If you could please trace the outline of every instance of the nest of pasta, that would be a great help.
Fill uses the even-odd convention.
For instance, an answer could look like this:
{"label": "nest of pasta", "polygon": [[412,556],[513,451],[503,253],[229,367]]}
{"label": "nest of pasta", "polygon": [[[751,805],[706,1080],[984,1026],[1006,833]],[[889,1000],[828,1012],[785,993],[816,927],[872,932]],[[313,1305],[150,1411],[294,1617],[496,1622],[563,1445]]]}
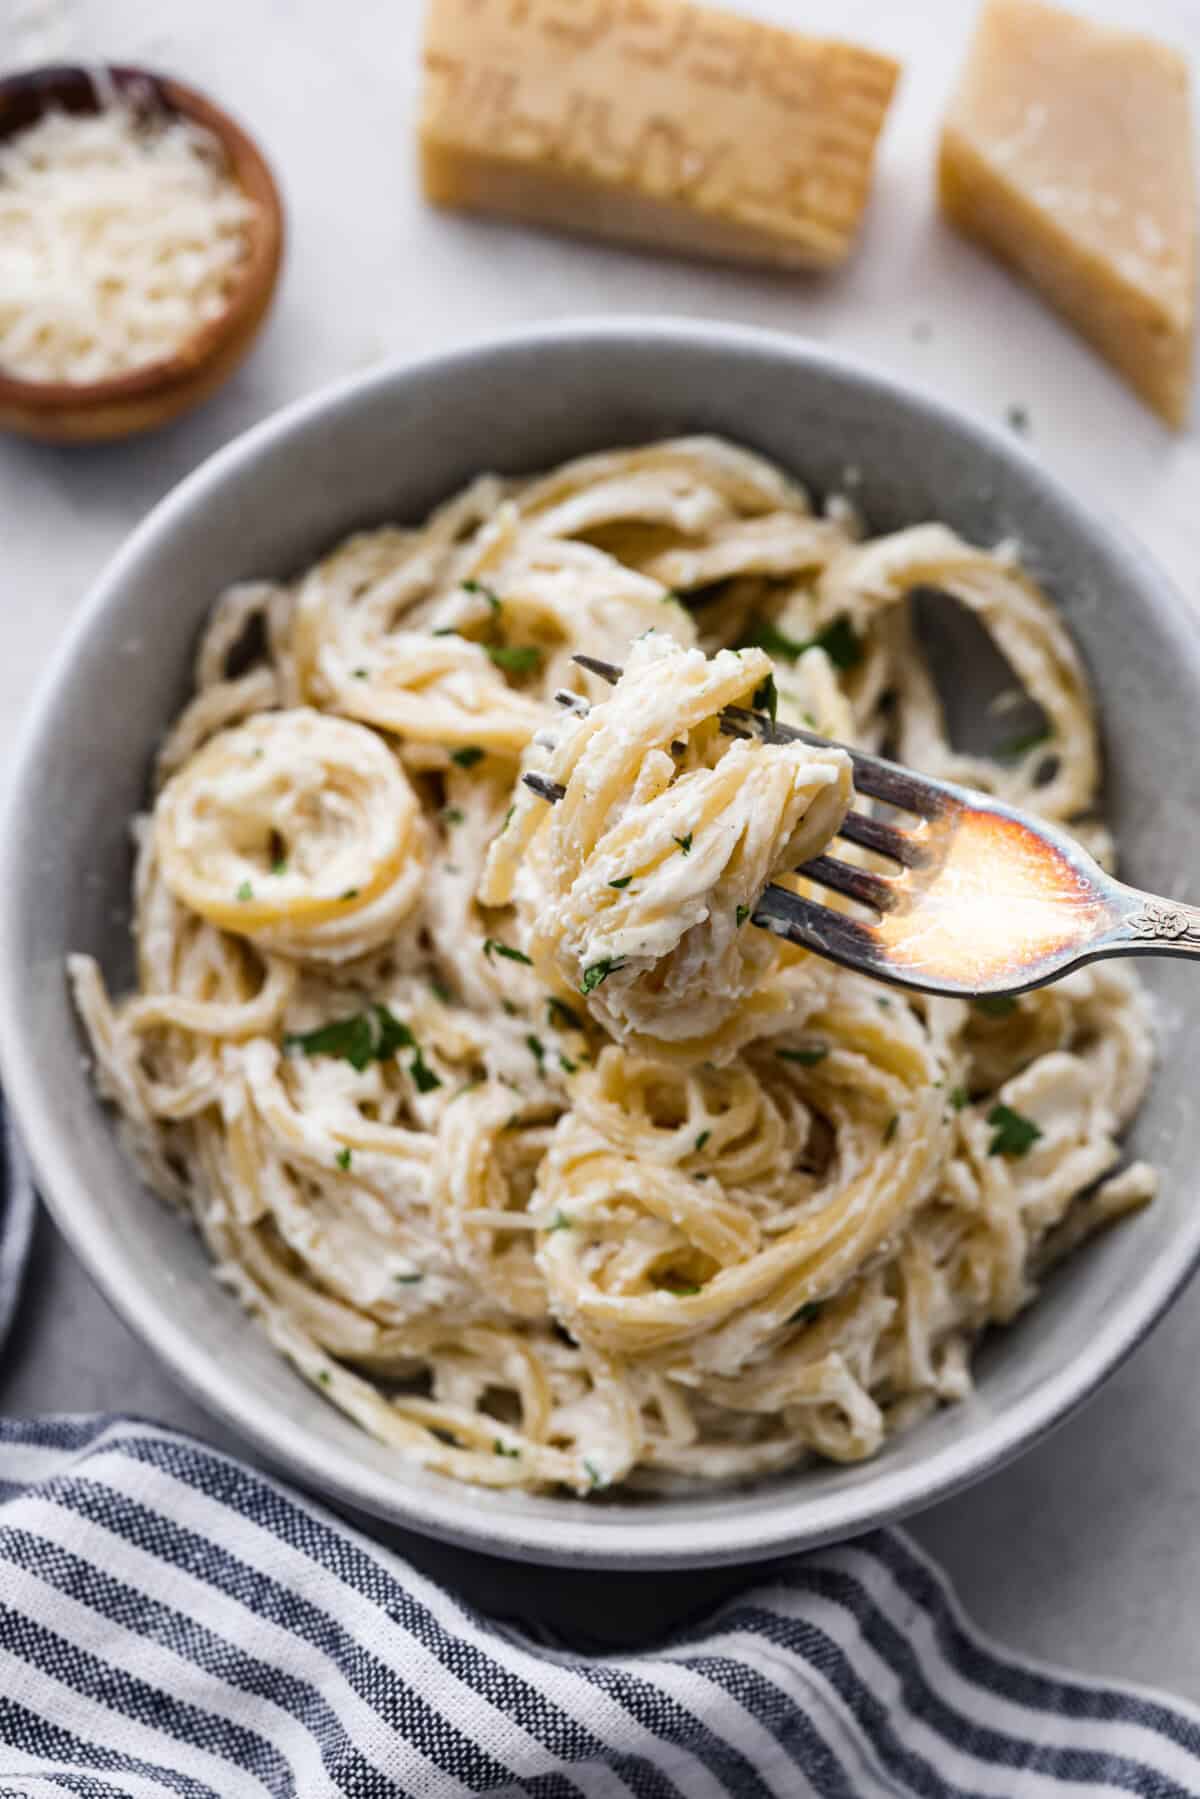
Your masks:
{"label": "nest of pasta", "polygon": [[[152,806],[136,824],[136,990],[114,1003],[90,958],[74,957],[71,973],[102,1083],[151,1182],[196,1221],[225,1280],[306,1379],[373,1434],[427,1467],[487,1486],[574,1490],[748,1477],[817,1455],[855,1461],[930,1407],[966,1393],[976,1338],[1029,1303],[1047,1262],[1154,1191],[1150,1169],[1120,1167],[1119,1136],[1145,1091],[1153,1050],[1137,979],[1109,964],[1014,1001],[971,1004],[903,996],[779,942],[751,922],[756,900],[832,838],[853,796],[844,742],[878,748],[1066,823],[1108,854],[1094,809],[1098,764],[1092,706],[1079,659],[1051,607],[1008,551],[970,547],[938,523],[871,539],[844,501],[817,512],[800,487],[763,460],[719,440],[690,439],[581,459],[531,482],[482,478],[418,528],[356,535],[294,583],[241,585],[220,598],[198,653],[194,695],[162,748]],[[934,586],[982,624],[1043,724],[997,756],[955,750],[913,628],[911,594]],[[815,749],[730,739],[719,726],[726,705],[761,705],[834,741]],[[579,649],[626,666],[612,693],[570,662]],[[519,783],[532,768],[565,789],[553,809]]]}

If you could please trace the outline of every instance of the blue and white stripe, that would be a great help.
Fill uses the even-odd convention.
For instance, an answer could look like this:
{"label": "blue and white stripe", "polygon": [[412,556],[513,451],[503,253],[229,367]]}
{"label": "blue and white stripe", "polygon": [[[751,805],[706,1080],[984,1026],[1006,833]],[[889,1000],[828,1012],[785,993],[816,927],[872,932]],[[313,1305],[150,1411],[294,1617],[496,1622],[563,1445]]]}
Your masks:
{"label": "blue and white stripe", "polygon": [[4,1099],[0,1094],[0,1349],[3,1344],[15,1314],[35,1227],[37,1201],[31,1170],[23,1147],[12,1125]]}
{"label": "blue and white stripe", "polygon": [[940,1575],[900,1532],[887,1532],[758,1571],[706,1621],[638,1653],[587,1657],[516,1640],[309,1501],[197,1441],[131,1419],[83,1418],[0,1423],[0,1799],[259,1799],[449,1799],[470,1794],[657,1799],[907,1799],[1013,1799],[1122,1794],[1184,1799],[1200,1794],[1200,1712],[1181,1702],[1039,1668],[999,1652],[966,1622]]}

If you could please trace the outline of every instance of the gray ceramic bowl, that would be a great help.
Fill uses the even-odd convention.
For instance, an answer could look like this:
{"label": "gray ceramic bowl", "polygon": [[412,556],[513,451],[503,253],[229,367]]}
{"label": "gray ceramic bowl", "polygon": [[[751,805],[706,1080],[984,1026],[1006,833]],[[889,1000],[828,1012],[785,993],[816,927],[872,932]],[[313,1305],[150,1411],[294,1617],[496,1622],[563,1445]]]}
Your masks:
{"label": "gray ceramic bowl", "polygon": [[[153,745],[184,696],[195,635],[216,593],[235,578],[295,572],[347,530],[390,519],[414,520],[483,467],[535,471],[575,453],[687,431],[723,432],[776,458],[820,491],[841,489],[849,466],[859,471],[858,497],[877,530],[938,517],[983,543],[1013,535],[1063,609],[1086,655],[1101,699],[1110,759],[1109,799],[1131,878],[1150,890],[1200,899],[1200,773],[1186,747],[1200,709],[1200,635],[1182,603],[1142,551],[1097,521],[1010,440],[876,375],[786,337],[697,322],[585,322],[516,336],[351,381],[268,420],[204,464],[149,516],[98,583],[40,692],[17,754],[0,841],[0,1051],[5,1079],[49,1202],[66,1235],[118,1310],[189,1391],[280,1469],[344,1502],[422,1531],[515,1558],[598,1566],[666,1566],[750,1560],[848,1535],[914,1510],[983,1475],[1039,1438],[1098,1386],[1160,1316],[1200,1255],[1200,1210],[1194,1194],[1200,1139],[1194,1070],[1179,1055],[1165,1058],[1131,1146],[1163,1167],[1164,1189],[1156,1205],[1090,1246],[1052,1279],[1039,1304],[982,1348],[975,1397],[937,1414],[864,1465],[807,1470],[738,1490],[640,1502],[490,1496],[415,1471],[354,1428],[295,1375],[212,1277],[198,1240],[138,1182],[89,1083],[62,972],[68,949],[95,951],[118,986],[129,978],[127,820],[143,798]],[[1164,962],[1145,966],[1157,994],[1186,1000],[1188,973]]]}

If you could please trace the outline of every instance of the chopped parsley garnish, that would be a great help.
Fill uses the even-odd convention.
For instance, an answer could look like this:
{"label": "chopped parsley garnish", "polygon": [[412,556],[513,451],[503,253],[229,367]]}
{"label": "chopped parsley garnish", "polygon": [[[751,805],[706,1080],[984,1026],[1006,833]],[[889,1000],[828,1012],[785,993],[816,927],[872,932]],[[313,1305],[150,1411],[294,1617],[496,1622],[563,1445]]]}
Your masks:
{"label": "chopped parsley garnish", "polygon": [[393,1278],[395,1283],[401,1285],[418,1284],[424,1277],[422,1272],[398,1273]]}
{"label": "chopped parsley garnish", "polygon": [[607,1484],[606,1478],[591,1460],[585,1458],[583,1462],[584,1471],[588,1474],[591,1491],[600,1488]]}
{"label": "chopped parsley garnish", "polygon": [[812,1301],[801,1306],[787,1321],[790,1325],[806,1325],[814,1320],[819,1314],[822,1309],[822,1302]]}
{"label": "chopped parsley garnish", "polygon": [[585,996],[589,995],[613,972],[623,965],[620,959],[606,958],[591,965],[584,970],[580,991]]}
{"label": "chopped parsley garnish", "polygon": [[861,642],[850,621],[844,616],[837,619],[817,635],[814,640],[815,645],[823,649],[835,667],[843,672],[855,667],[862,659],[863,653]]}
{"label": "chopped parsley garnish", "polygon": [[556,996],[550,995],[546,999],[547,1019],[548,1023],[561,1028],[582,1030],[582,1022],[576,1012],[567,1004]]}
{"label": "chopped parsley garnish", "polygon": [[249,880],[244,880],[239,886],[236,891],[236,897],[239,902],[245,902],[253,899],[253,890]]}
{"label": "chopped parsley garnish", "polygon": [[1050,742],[1054,734],[1047,725],[1011,739],[996,751],[997,759],[1006,762],[1017,762],[1029,752]]}
{"label": "chopped parsley garnish", "polygon": [[530,645],[513,646],[505,645],[484,645],[485,651],[494,664],[505,671],[514,674],[523,674],[531,672],[541,664],[542,652],[538,647]]}
{"label": "chopped parsley garnish", "polygon": [[888,1121],[883,1134],[883,1142],[885,1145],[891,1143],[895,1136],[899,1125],[899,1118],[897,1114],[893,1114]]}
{"label": "chopped parsley garnish", "polygon": [[536,1062],[540,1073],[544,1072],[545,1058],[545,1051],[540,1039],[535,1034],[528,1034],[525,1038],[525,1042]]}
{"label": "chopped parsley garnish", "polygon": [[510,1000],[503,996],[501,1002],[502,1009],[507,1016],[515,1017],[520,1015],[519,1008]]}
{"label": "chopped parsley garnish", "polygon": [[488,586],[474,579],[465,579],[460,584],[463,590],[469,593],[483,598],[495,613],[499,614],[502,609],[502,602],[499,596]]}
{"label": "chopped parsley garnish", "polygon": [[790,637],[768,620],[758,619],[753,625],[750,641],[772,655],[792,663],[814,646],[823,649],[836,668],[844,672],[856,666],[863,658],[862,644],[849,619],[842,615],[806,641]]}
{"label": "chopped parsley garnish", "polygon": [[358,679],[367,679],[367,670],[361,666],[352,670],[353,678]]}
{"label": "chopped parsley garnish", "polygon": [[673,839],[679,847],[681,853],[685,856],[691,853],[693,842],[693,832],[689,831],[684,837],[675,836]]}
{"label": "chopped parsley garnish", "polygon": [[698,1285],[692,1284],[686,1284],[661,1289],[675,1298],[699,1295],[703,1289]]}
{"label": "chopped parsley garnish", "polygon": [[509,805],[507,810],[501,827],[501,831],[506,830],[511,821],[515,811],[515,803]]}
{"label": "chopped parsley garnish", "polygon": [[705,1146],[711,1137],[711,1130],[707,1129],[699,1133],[695,1141],[694,1149],[697,1153],[702,1152]]}
{"label": "chopped parsley garnish", "polygon": [[883,1010],[890,1011],[892,1003],[889,998],[881,996],[877,996],[876,1001],[878,1007]]}
{"label": "chopped parsley garnish", "polygon": [[447,825],[454,826],[460,825],[465,822],[465,814],[459,807],[447,806],[442,809],[441,815],[442,819]]}
{"label": "chopped parsley garnish", "polygon": [[1028,411],[1023,405],[1013,404],[1006,409],[1006,419],[1011,429],[1020,434],[1026,434],[1030,427],[1030,419]]}
{"label": "chopped parsley garnish", "polygon": [[568,1074],[572,1074],[578,1071],[578,1063],[560,1051],[559,1056],[560,1065],[563,1071]]}
{"label": "chopped parsley garnish", "polygon": [[767,675],[753,695],[751,703],[752,709],[767,712],[773,726],[777,722],[778,696],[774,674]]}
{"label": "chopped parsley garnish", "polygon": [[619,890],[623,890],[629,886],[633,878],[632,875],[626,875],[608,883],[609,888]]}
{"label": "chopped parsley garnish", "polygon": [[522,1454],[519,1448],[506,1446],[501,1439],[497,1438],[493,1444],[494,1455],[516,1459]]}
{"label": "chopped parsley garnish", "polygon": [[987,1121],[993,1132],[988,1154],[992,1156],[999,1155],[1015,1158],[1023,1157],[1043,1134],[1042,1130],[1033,1120],[1000,1102],[988,1114]]}
{"label": "chopped parsley garnish", "polygon": [[339,897],[341,901],[348,901],[357,898],[360,890],[356,887],[350,887],[343,891]]}
{"label": "chopped parsley garnish", "polygon": [[987,1017],[1002,1018],[1010,1016],[1017,1009],[1017,1000],[1015,996],[1007,994],[997,994],[993,995],[982,995],[973,999],[971,1003],[976,1010]]}
{"label": "chopped parsley garnish", "polygon": [[545,1228],[550,1232],[573,1228],[573,1220],[560,1209],[556,1209],[551,1221]]}
{"label": "chopped parsley garnish", "polygon": [[775,657],[793,662],[812,645],[812,640],[803,640],[791,637],[781,631],[769,620],[757,618],[752,621],[750,642]]}
{"label": "chopped parsley garnish", "polygon": [[283,876],[287,871],[288,863],[286,858],[280,857],[272,865],[271,873],[275,876]]}
{"label": "chopped parsley garnish", "polygon": [[751,912],[751,907],[747,905],[738,905],[736,909],[736,928],[740,929],[750,916]]}
{"label": "chopped parsley garnish", "polygon": [[437,999],[444,1004],[451,1004],[452,998],[450,990],[440,979],[435,978],[430,981],[431,990]]}
{"label": "chopped parsley garnish", "polygon": [[322,1385],[328,1385],[331,1379],[331,1375],[327,1369],[322,1369],[318,1371],[317,1378]]}
{"label": "chopped parsley garnish", "polygon": [[480,746],[468,745],[451,752],[450,757],[451,762],[463,769],[469,769],[473,767],[484,758],[485,752]]}
{"label": "chopped parsley garnish", "polygon": [[424,1062],[421,1050],[407,1024],[396,1018],[386,1006],[376,1004],[361,1013],[334,1021],[311,1032],[290,1034],[284,1037],[284,1049],[297,1049],[309,1056],[326,1055],[348,1061],[357,1072],[362,1072],[372,1061],[387,1062],[401,1049],[410,1048],[415,1052],[410,1071],[419,1091],[428,1092],[441,1085],[441,1080]]}
{"label": "chopped parsley garnish", "polygon": [[499,940],[486,938],[483,945],[483,953],[489,961],[494,953],[502,957],[532,967],[532,959],[523,952],[504,943]]}
{"label": "chopped parsley garnish", "polygon": [[409,1070],[419,1092],[423,1094],[439,1088],[442,1084],[440,1077],[428,1065],[424,1060],[422,1052],[418,1046]]}
{"label": "chopped parsley garnish", "polygon": [[775,1053],[779,1059],[809,1067],[817,1065],[828,1056],[829,1050],[826,1045],[805,1049],[777,1049]]}
{"label": "chopped parsley garnish", "polygon": [[348,1147],[344,1147],[337,1152],[335,1159],[338,1166],[343,1170],[350,1170],[352,1159],[352,1150]]}
{"label": "chopped parsley garnish", "polygon": [[390,1059],[399,1048],[412,1046],[414,1041],[408,1027],[394,1017],[385,1006],[373,1006],[366,1011],[333,1021],[310,1032],[288,1034],[284,1040],[285,1049],[299,1049],[307,1056],[326,1055],[348,1061],[360,1073],[373,1061]]}
{"label": "chopped parsley garnish", "polygon": [[952,1108],[956,1111],[961,1111],[969,1104],[969,1094],[966,1088],[962,1086],[957,1086],[950,1092],[949,1099]]}

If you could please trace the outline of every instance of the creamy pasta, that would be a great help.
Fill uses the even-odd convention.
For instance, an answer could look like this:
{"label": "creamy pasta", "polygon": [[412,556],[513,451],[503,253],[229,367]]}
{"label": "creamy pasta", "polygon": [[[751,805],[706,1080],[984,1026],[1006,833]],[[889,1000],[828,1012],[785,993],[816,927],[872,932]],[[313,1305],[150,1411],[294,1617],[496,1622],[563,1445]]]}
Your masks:
{"label": "creamy pasta", "polygon": [[[135,824],[136,990],[114,1003],[92,958],[72,957],[70,973],[98,1071],[150,1182],[194,1219],[224,1280],[304,1377],[365,1429],[424,1467],[488,1486],[574,1491],[748,1477],[817,1456],[856,1461],[929,1408],[967,1392],[974,1342],[1030,1302],[1047,1263],[1155,1190],[1145,1164],[1122,1167],[1118,1137],[1140,1102],[1153,1062],[1146,1004],[1130,972],[1102,964],[1018,1000],[968,1003],[900,994],[781,942],[751,923],[757,898],[833,838],[854,795],[843,741],[878,748],[1071,825],[1104,855],[1092,701],[1072,642],[1010,549],[977,549],[936,522],[871,539],[844,501],[819,509],[778,468],[722,440],[695,437],[581,458],[533,481],[483,477],[416,529],[383,528],[352,537],[295,582],[241,584],[219,599],[198,651],[194,693],[160,750],[153,804]],[[954,750],[911,617],[915,589],[937,588],[976,615],[1046,725],[996,758]],[[717,717],[729,703],[765,707],[834,741],[817,749],[723,736]],[[572,664],[577,650],[625,665],[614,690]],[[519,781],[533,769],[564,789],[554,807]]]}

